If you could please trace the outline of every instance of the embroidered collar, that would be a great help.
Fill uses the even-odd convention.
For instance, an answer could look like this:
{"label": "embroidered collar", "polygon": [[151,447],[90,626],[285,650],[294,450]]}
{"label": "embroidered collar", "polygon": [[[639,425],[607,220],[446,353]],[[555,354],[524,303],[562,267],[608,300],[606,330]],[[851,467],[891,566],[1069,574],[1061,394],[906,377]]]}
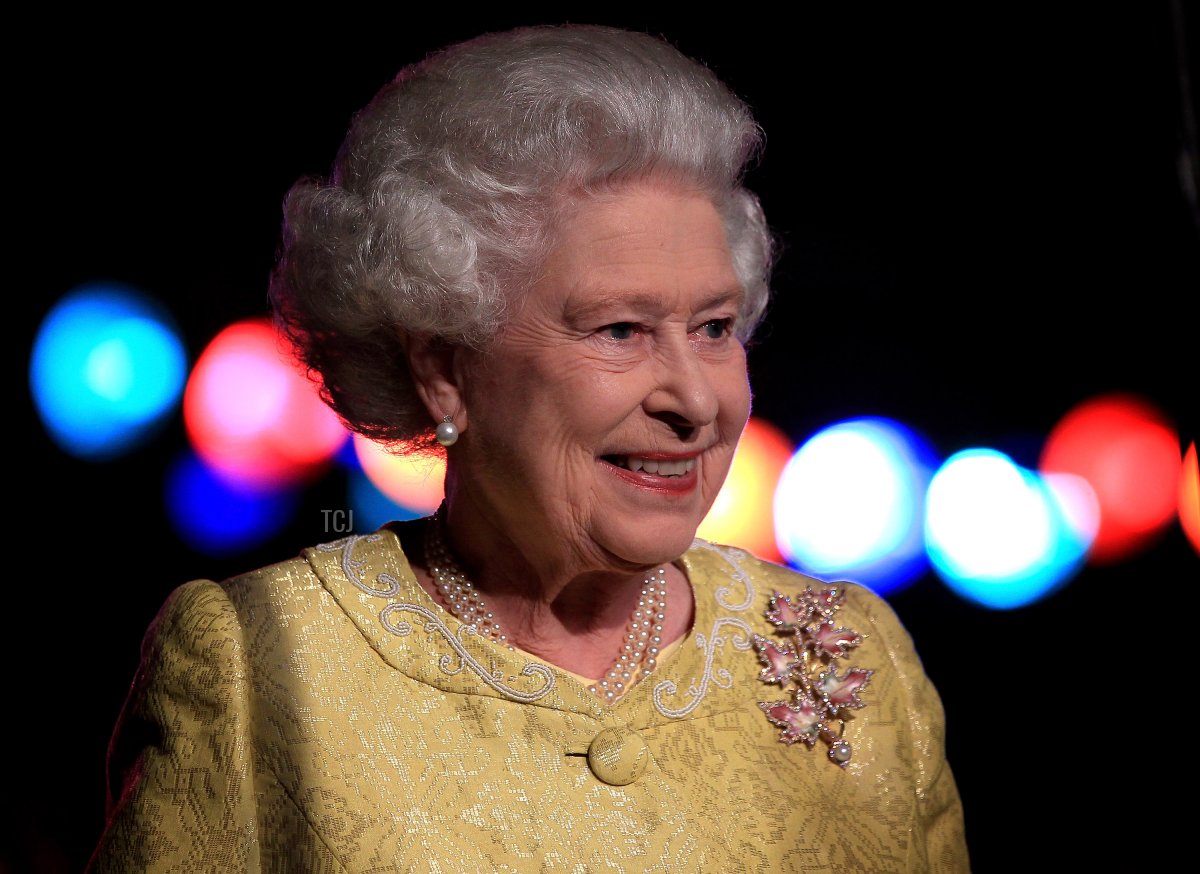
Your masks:
{"label": "embroidered collar", "polygon": [[[623,721],[648,726],[689,717],[699,708],[708,706],[736,682],[726,663],[732,652],[757,648],[765,668],[759,678],[791,692],[789,701],[758,702],[770,720],[782,729],[780,741],[790,744],[802,739],[811,747],[819,735],[834,746],[829,756],[842,765],[849,759],[849,745],[827,727],[848,707],[863,707],[856,695],[872,672],[853,669],[841,678],[832,669],[812,673],[860,642],[856,632],[835,628],[830,620],[845,593],[842,589],[811,590],[788,599],[777,591],[770,599],[766,615],[778,635],[773,642],[754,633],[754,604],[760,603],[752,577],[753,557],[741,550],[697,540],[681,560],[697,594],[694,626],[656,678],[640,684],[615,708]],[[558,670],[492,644],[448,616],[418,584],[406,560],[397,531],[389,525],[369,535],[348,537],[308,549],[303,553],[324,585],[370,644],[388,664],[416,680],[453,693],[489,695],[609,719],[614,709],[601,704],[577,682],[563,683]]]}

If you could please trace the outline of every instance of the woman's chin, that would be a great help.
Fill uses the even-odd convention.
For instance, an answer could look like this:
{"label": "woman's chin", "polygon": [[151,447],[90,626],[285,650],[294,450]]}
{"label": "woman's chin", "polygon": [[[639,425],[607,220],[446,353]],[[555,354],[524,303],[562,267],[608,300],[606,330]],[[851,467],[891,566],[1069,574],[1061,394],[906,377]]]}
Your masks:
{"label": "woman's chin", "polygon": [[656,526],[652,523],[646,523],[634,531],[625,532],[625,536],[618,538],[605,538],[608,552],[616,556],[625,563],[638,566],[656,566],[673,562],[689,549],[695,537],[696,526],[672,526],[668,528]]}

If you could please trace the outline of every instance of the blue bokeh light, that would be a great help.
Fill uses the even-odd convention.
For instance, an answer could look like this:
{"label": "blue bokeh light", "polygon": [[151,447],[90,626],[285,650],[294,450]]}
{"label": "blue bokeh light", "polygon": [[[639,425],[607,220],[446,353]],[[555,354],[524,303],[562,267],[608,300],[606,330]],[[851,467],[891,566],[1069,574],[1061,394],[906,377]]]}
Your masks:
{"label": "blue bokeh light", "polygon": [[260,546],[291,523],[300,503],[298,490],[294,487],[251,489],[220,477],[189,449],[179,456],[167,473],[165,487],[168,513],[173,526],[181,538],[197,551],[216,557],[226,557]]}
{"label": "blue bokeh light", "polygon": [[924,495],[937,459],[925,438],[899,422],[881,417],[864,417],[835,423],[815,433],[797,449],[781,474],[774,498],[776,540],[789,565],[823,579],[847,579],[867,585],[882,595],[910,584],[928,569],[923,536]]}
{"label": "blue bokeh light", "polygon": [[1099,520],[1093,495],[1090,510],[1084,510],[1082,480],[1049,479],[1016,464],[1008,455],[988,447],[963,450],[948,458],[931,480],[927,498],[926,545],[933,568],[948,588],[966,600],[996,611],[1027,606],[1050,595],[1074,576],[1083,566]]}
{"label": "blue bokeh light", "polygon": [[180,333],[167,312],[146,295],[124,284],[96,282],[82,285],[63,297],[44,318],[35,337],[31,355],[29,378],[35,408],[49,435],[63,451],[87,461],[104,461],[126,453],[151,439],[179,402],[186,377],[187,359]]}

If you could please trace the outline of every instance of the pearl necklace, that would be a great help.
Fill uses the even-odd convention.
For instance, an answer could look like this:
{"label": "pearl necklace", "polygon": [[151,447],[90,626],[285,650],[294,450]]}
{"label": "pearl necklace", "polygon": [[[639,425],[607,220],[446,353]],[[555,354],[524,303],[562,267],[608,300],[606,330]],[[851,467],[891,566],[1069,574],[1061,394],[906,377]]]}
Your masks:
{"label": "pearl necklace", "polygon": [[588,689],[611,704],[631,686],[636,674],[650,674],[657,667],[657,658],[661,651],[667,592],[664,568],[660,568],[643,582],[638,604],[630,618],[620,653],[616,661],[607,673]]}
{"label": "pearl necklace", "polygon": [[[649,674],[655,670],[662,645],[667,589],[664,568],[659,568],[643,581],[638,603],[627,624],[620,651],[614,663],[601,679],[587,688],[590,692],[608,703],[613,703],[625,693],[639,674]],[[425,550],[428,569],[440,597],[451,614],[475,631],[510,649],[514,649],[475,587],[455,561],[442,535],[444,518],[441,509],[426,524]]]}
{"label": "pearl necklace", "polygon": [[513,650],[494,615],[487,607],[472,583],[461,570],[452,556],[442,536],[443,517],[440,509],[426,524],[425,550],[428,569],[438,592],[450,613],[477,632]]}

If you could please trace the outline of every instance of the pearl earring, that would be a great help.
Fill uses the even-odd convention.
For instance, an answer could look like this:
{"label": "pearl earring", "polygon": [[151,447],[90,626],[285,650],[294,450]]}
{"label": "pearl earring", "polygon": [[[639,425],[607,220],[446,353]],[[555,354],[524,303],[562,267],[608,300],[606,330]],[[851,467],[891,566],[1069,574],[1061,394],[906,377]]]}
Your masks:
{"label": "pearl earring", "polygon": [[451,446],[458,440],[459,434],[459,430],[452,420],[451,416],[445,415],[442,422],[436,426],[436,438],[438,443],[445,447]]}

